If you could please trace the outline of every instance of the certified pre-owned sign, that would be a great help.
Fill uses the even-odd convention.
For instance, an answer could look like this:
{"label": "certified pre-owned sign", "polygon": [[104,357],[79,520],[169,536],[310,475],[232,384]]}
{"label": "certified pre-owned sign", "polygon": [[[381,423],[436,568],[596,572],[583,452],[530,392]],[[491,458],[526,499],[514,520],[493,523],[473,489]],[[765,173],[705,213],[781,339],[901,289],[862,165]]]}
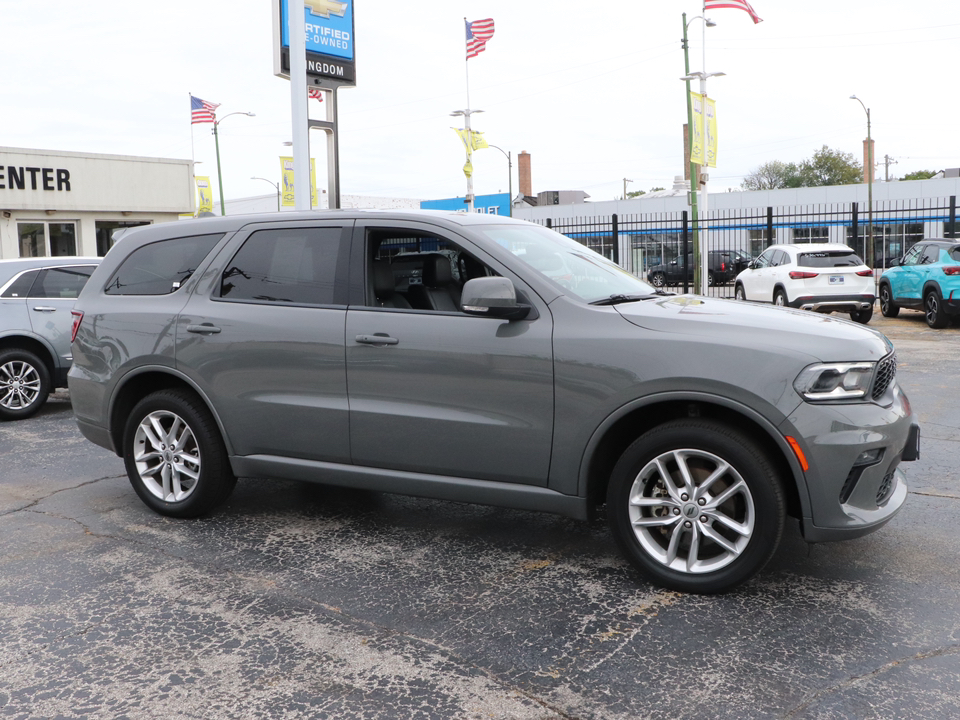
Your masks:
{"label": "certified pre-owned sign", "polygon": [[[355,85],[355,67],[353,1],[344,2],[337,0],[294,0],[294,8],[298,1],[304,2],[304,9],[307,71],[308,77],[335,80],[338,85]],[[289,77],[289,37],[287,15],[289,0],[279,0],[275,20],[275,74]]]}

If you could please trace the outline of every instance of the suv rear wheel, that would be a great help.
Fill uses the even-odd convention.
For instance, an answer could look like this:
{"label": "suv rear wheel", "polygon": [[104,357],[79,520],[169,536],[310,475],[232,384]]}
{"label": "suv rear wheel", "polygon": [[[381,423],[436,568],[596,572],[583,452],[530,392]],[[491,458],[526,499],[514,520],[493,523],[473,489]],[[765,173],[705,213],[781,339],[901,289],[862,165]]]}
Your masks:
{"label": "suv rear wheel", "polygon": [[939,292],[935,289],[931,289],[924,297],[924,309],[926,321],[929,327],[936,329],[941,329],[946,327],[950,321]]}
{"label": "suv rear wheel", "polygon": [[871,319],[875,308],[871,305],[865,309],[861,309],[850,313],[851,320],[863,324],[867,324]]}
{"label": "suv rear wheel", "polygon": [[52,389],[49,371],[43,361],[33,353],[23,349],[10,349],[0,351],[0,420],[17,420],[31,417],[42,407]]}
{"label": "suv rear wheel", "polygon": [[664,287],[665,283],[665,277],[663,273],[657,272],[652,275],[651,280],[651,284],[655,287],[660,288]]}
{"label": "suv rear wheel", "polygon": [[879,291],[880,307],[881,313],[884,317],[895,318],[899,315],[900,308],[893,300],[891,288],[889,284],[881,284]]}
{"label": "suv rear wheel", "polygon": [[785,503],[782,487],[768,458],[748,436],[720,422],[706,419],[685,419],[668,422],[642,435],[624,453],[614,468],[608,488],[607,513],[616,541],[632,564],[650,581],[675,590],[703,593],[725,592],[750,579],[769,561],[778,546],[785,520]]}
{"label": "suv rear wheel", "polygon": [[159,514],[179,518],[196,517],[207,513],[229,496],[236,482],[229,465],[226,449],[213,417],[196,397],[182,390],[163,390],[148,395],[136,405],[127,420],[123,444],[124,461],[131,484],[144,503]]}
{"label": "suv rear wheel", "polygon": [[775,290],[773,298],[773,304],[777,306],[784,306],[787,304],[786,295],[782,287]]}

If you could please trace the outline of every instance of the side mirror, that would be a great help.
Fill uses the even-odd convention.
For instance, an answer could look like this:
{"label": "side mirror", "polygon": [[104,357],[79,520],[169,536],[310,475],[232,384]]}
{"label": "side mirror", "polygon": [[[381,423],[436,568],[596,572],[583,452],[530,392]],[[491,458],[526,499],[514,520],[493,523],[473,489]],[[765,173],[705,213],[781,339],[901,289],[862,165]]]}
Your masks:
{"label": "side mirror", "polygon": [[901,265],[901,259],[899,258],[889,258],[887,261],[887,267],[893,267]]}
{"label": "side mirror", "polygon": [[516,291],[511,280],[503,277],[480,277],[469,280],[464,286],[461,295],[461,309],[466,314],[510,320],[521,320],[528,315],[531,309],[530,305],[518,304],[516,297]]}

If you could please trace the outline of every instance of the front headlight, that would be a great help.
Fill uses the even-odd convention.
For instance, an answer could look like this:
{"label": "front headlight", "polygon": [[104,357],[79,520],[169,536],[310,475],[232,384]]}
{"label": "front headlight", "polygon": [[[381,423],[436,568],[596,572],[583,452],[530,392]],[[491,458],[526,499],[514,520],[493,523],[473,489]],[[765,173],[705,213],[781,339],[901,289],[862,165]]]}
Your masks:
{"label": "front headlight", "polygon": [[809,402],[857,399],[866,397],[871,387],[876,365],[874,362],[861,362],[857,363],[829,363],[812,365],[804,369],[793,383],[797,392]]}

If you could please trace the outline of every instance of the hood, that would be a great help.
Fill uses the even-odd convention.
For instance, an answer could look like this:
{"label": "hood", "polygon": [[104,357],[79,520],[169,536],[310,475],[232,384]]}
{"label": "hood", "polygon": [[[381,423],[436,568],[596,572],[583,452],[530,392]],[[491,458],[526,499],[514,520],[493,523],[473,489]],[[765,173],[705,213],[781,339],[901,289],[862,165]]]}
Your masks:
{"label": "hood", "polygon": [[628,322],[652,331],[714,339],[725,344],[735,344],[744,348],[774,348],[810,356],[814,361],[829,362],[860,361],[877,361],[893,349],[892,343],[879,332],[849,320],[809,311],[691,295],[681,295],[650,301],[618,304],[614,307]]}

